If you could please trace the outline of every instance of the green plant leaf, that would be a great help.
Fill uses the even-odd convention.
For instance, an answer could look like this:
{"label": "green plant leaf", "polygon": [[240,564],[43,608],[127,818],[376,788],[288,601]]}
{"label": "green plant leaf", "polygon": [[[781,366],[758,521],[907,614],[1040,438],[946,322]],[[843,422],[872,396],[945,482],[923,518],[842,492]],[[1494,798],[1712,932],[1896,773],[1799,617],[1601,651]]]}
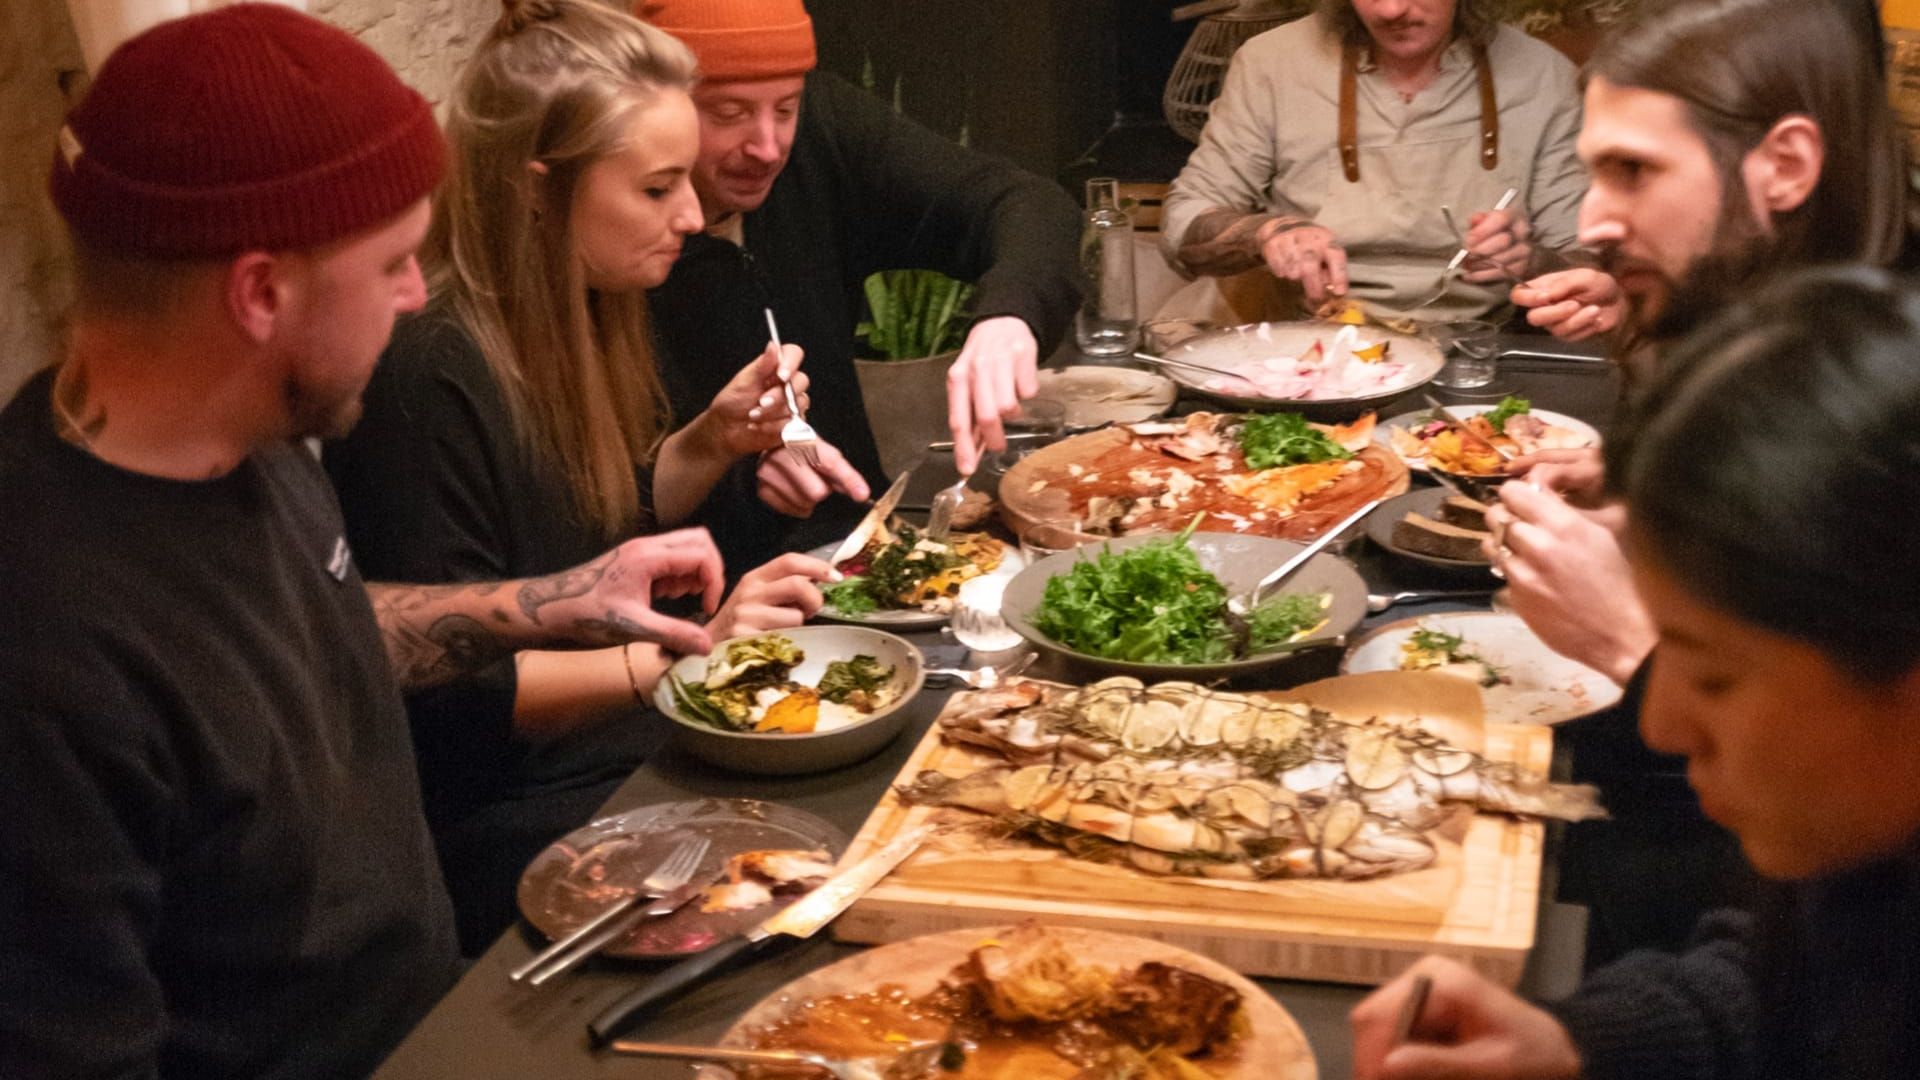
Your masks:
{"label": "green plant leaf", "polygon": [[865,338],[869,352],[883,359],[910,359],[935,355],[952,346],[948,343],[962,336],[968,317],[966,306],[976,291],[973,286],[933,270],[913,269],[875,272],[862,285],[872,317],[855,334]]}

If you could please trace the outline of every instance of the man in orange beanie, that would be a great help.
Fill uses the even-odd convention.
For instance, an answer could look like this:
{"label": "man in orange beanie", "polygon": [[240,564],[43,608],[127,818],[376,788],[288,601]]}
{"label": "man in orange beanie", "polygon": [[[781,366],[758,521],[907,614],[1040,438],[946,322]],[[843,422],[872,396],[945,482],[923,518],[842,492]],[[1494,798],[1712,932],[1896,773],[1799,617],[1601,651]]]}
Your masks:
{"label": "man in orange beanie", "polygon": [[[1077,305],[1077,209],[1058,187],[1002,161],[967,150],[903,118],[846,81],[816,70],[812,25],[800,0],[636,0],[634,13],[682,39],[698,57],[702,80],[693,92],[701,120],[701,146],[693,178],[709,226],[706,235],[689,237],[671,277],[652,297],[664,377],[678,413],[691,416],[724,382],[726,374],[712,358],[766,345],[762,307],[772,307],[785,340],[805,347],[813,381],[811,422],[871,482],[883,482],[852,362],[864,277],[876,270],[929,267],[977,284],[969,333],[948,378],[949,420],[960,470],[971,473],[983,448],[1003,447],[1001,417],[1036,392],[1035,361],[1059,340]],[[805,528],[782,523],[736,487],[723,506],[717,499],[709,516],[730,564],[755,565],[766,556],[845,533],[860,509],[844,498],[826,502]],[[799,512],[828,493],[826,481],[781,452],[759,470],[762,494]]]}
{"label": "man in orange beanie", "polygon": [[706,631],[652,612],[652,596],[719,591],[719,557],[703,533],[644,538],[552,579],[436,588],[365,584],[355,571],[332,490],[300,438],[346,429],[396,315],[425,299],[415,257],[446,151],[428,104],[351,35],[279,5],[242,4],[156,26],[115,51],[61,132],[49,187],[76,245],[79,295],[63,357],[0,410],[0,590],[14,613],[0,632],[0,1077],[344,1078],[367,1074],[458,974],[451,915],[424,820],[399,685],[425,685],[519,647],[650,638],[705,650]]}

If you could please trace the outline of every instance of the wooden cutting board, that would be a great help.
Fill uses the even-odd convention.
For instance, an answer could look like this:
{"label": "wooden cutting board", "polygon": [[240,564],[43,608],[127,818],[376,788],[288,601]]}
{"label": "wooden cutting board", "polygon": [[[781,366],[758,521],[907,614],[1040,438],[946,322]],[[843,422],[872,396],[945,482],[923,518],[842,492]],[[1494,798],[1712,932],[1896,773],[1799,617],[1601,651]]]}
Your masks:
{"label": "wooden cutting board", "polygon": [[1278,515],[1221,487],[1218,460],[1192,463],[1135,444],[1125,428],[1111,427],[1061,440],[1020,459],[1001,479],[997,496],[1004,522],[1018,536],[1038,521],[1084,520],[1090,497],[1139,495],[1140,487],[1134,470],[1145,469],[1159,474],[1178,467],[1200,481],[1200,486],[1168,507],[1155,506],[1126,532],[1179,531],[1202,509],[1247,518],[1248,526],[1238,531],[1231,520],[1211,514],[1200,524],[1200,530],[1246,533],[1296,541],[1312,540],[1370,500],[1398,495],[1408,489],[1408,468],[1390,449],[1374,444],[1356,453],[1361,468],[1336,480],[1331,487],[1308,496],[1301,508],[1287,516]]}
{"label": "wooden cutting board", "polygon": [[[1186,948],[1247,974],[1377,985],[1429,952],[1452,956],[1506,986],[1517,984],[1535,937],[1545,826],[1482,812],[1461,815],[1454,837],[1439,837],[1436,864],[1417,872],[1358,882],[1307,880],[1232,882],[1150,875],[1132,868],[1086,863],[1053,849],[1009,841],[997,846],[964,835],[942,837],[911,858],[834,923],[837,938],[876,944],[966,926],[1027,919],[1142,934]],[[1421,715],[1449,712],[1447,736],[1463,746],[1479,745],[1485,756],[1544,773],[1551,763],[1551,732],[1542,726],[1479,724],[1476,693],[1472,718],[1423,704]],[[1426,674],[1382,673],[1330,679],[1269,697],[1310,701],[1343,713],[1342,704],[1378,700],[1381,687],[1398,694]],[[845,858],[856,859],[902,830],[940,814],[940,820],[981,820],[967,812],[907,805],[891,788],[860,830]],[[978,765],[973,750],[946,744],[936,723],[895,780],[904,785],[926,769],[964,773]],[[1470,684],[1436,675],[1454,688],[1435,692],[1451,697]]]}

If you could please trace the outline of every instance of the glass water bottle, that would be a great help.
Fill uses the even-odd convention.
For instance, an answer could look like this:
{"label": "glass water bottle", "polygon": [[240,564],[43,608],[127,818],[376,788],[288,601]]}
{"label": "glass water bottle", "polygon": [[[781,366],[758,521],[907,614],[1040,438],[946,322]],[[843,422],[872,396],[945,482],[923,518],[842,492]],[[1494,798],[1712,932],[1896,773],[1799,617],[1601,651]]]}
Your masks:
{"label": "glass water bottle", "polygon": [[1139,338],[1135,290],[1132,220],[1119,204],[1117,180],[1102,178],[1087,181],[1087,202],[1079,253],[1083,275],[1083,298],[1076,325],[1076,341],[1081,352],[1095,356],[1126,356],[1136,350]]}

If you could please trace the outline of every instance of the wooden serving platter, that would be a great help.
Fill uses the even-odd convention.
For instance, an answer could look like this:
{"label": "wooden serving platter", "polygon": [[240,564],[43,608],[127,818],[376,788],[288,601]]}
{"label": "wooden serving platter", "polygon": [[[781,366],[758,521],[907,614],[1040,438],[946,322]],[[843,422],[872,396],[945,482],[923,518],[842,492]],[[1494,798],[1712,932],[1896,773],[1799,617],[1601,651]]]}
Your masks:
{"label": "wooden serving platter", "polygon": [[[844,941],[873,944],[983,924],[1031,919],[1146,936],[1196,952],[1246,974],[1370,985],[1381,984],[1428,952],[1451,956],[1508,987],[1517,984],[1535,938],[1545,826],[1500,815],[1461,813],[1454,836],[1441,838],[1435,864],[1421,871],[1359,882],[1308,880],[1231,882],[1169,877],[1071,859],[1063,852],[1018,842],[984,843],[966,831],[942,837],[904,863],[835,922],[834,933]],[[1542,726],[1488,725],[1458,743],[1544,774],[1551,763],[1551,732]],[[855,860],[904,829],[927,820],[982,821],[965,811],[910,806],[890,789],[859,831],[845,858]],[[978,764],[972,750],[946,744],[935,724],[895,780],[902,785],[927,769],[965,774]],[[1340,711],[1336,698],[1363,676],[1348,676],[1269,696],[1313,702]]]}

